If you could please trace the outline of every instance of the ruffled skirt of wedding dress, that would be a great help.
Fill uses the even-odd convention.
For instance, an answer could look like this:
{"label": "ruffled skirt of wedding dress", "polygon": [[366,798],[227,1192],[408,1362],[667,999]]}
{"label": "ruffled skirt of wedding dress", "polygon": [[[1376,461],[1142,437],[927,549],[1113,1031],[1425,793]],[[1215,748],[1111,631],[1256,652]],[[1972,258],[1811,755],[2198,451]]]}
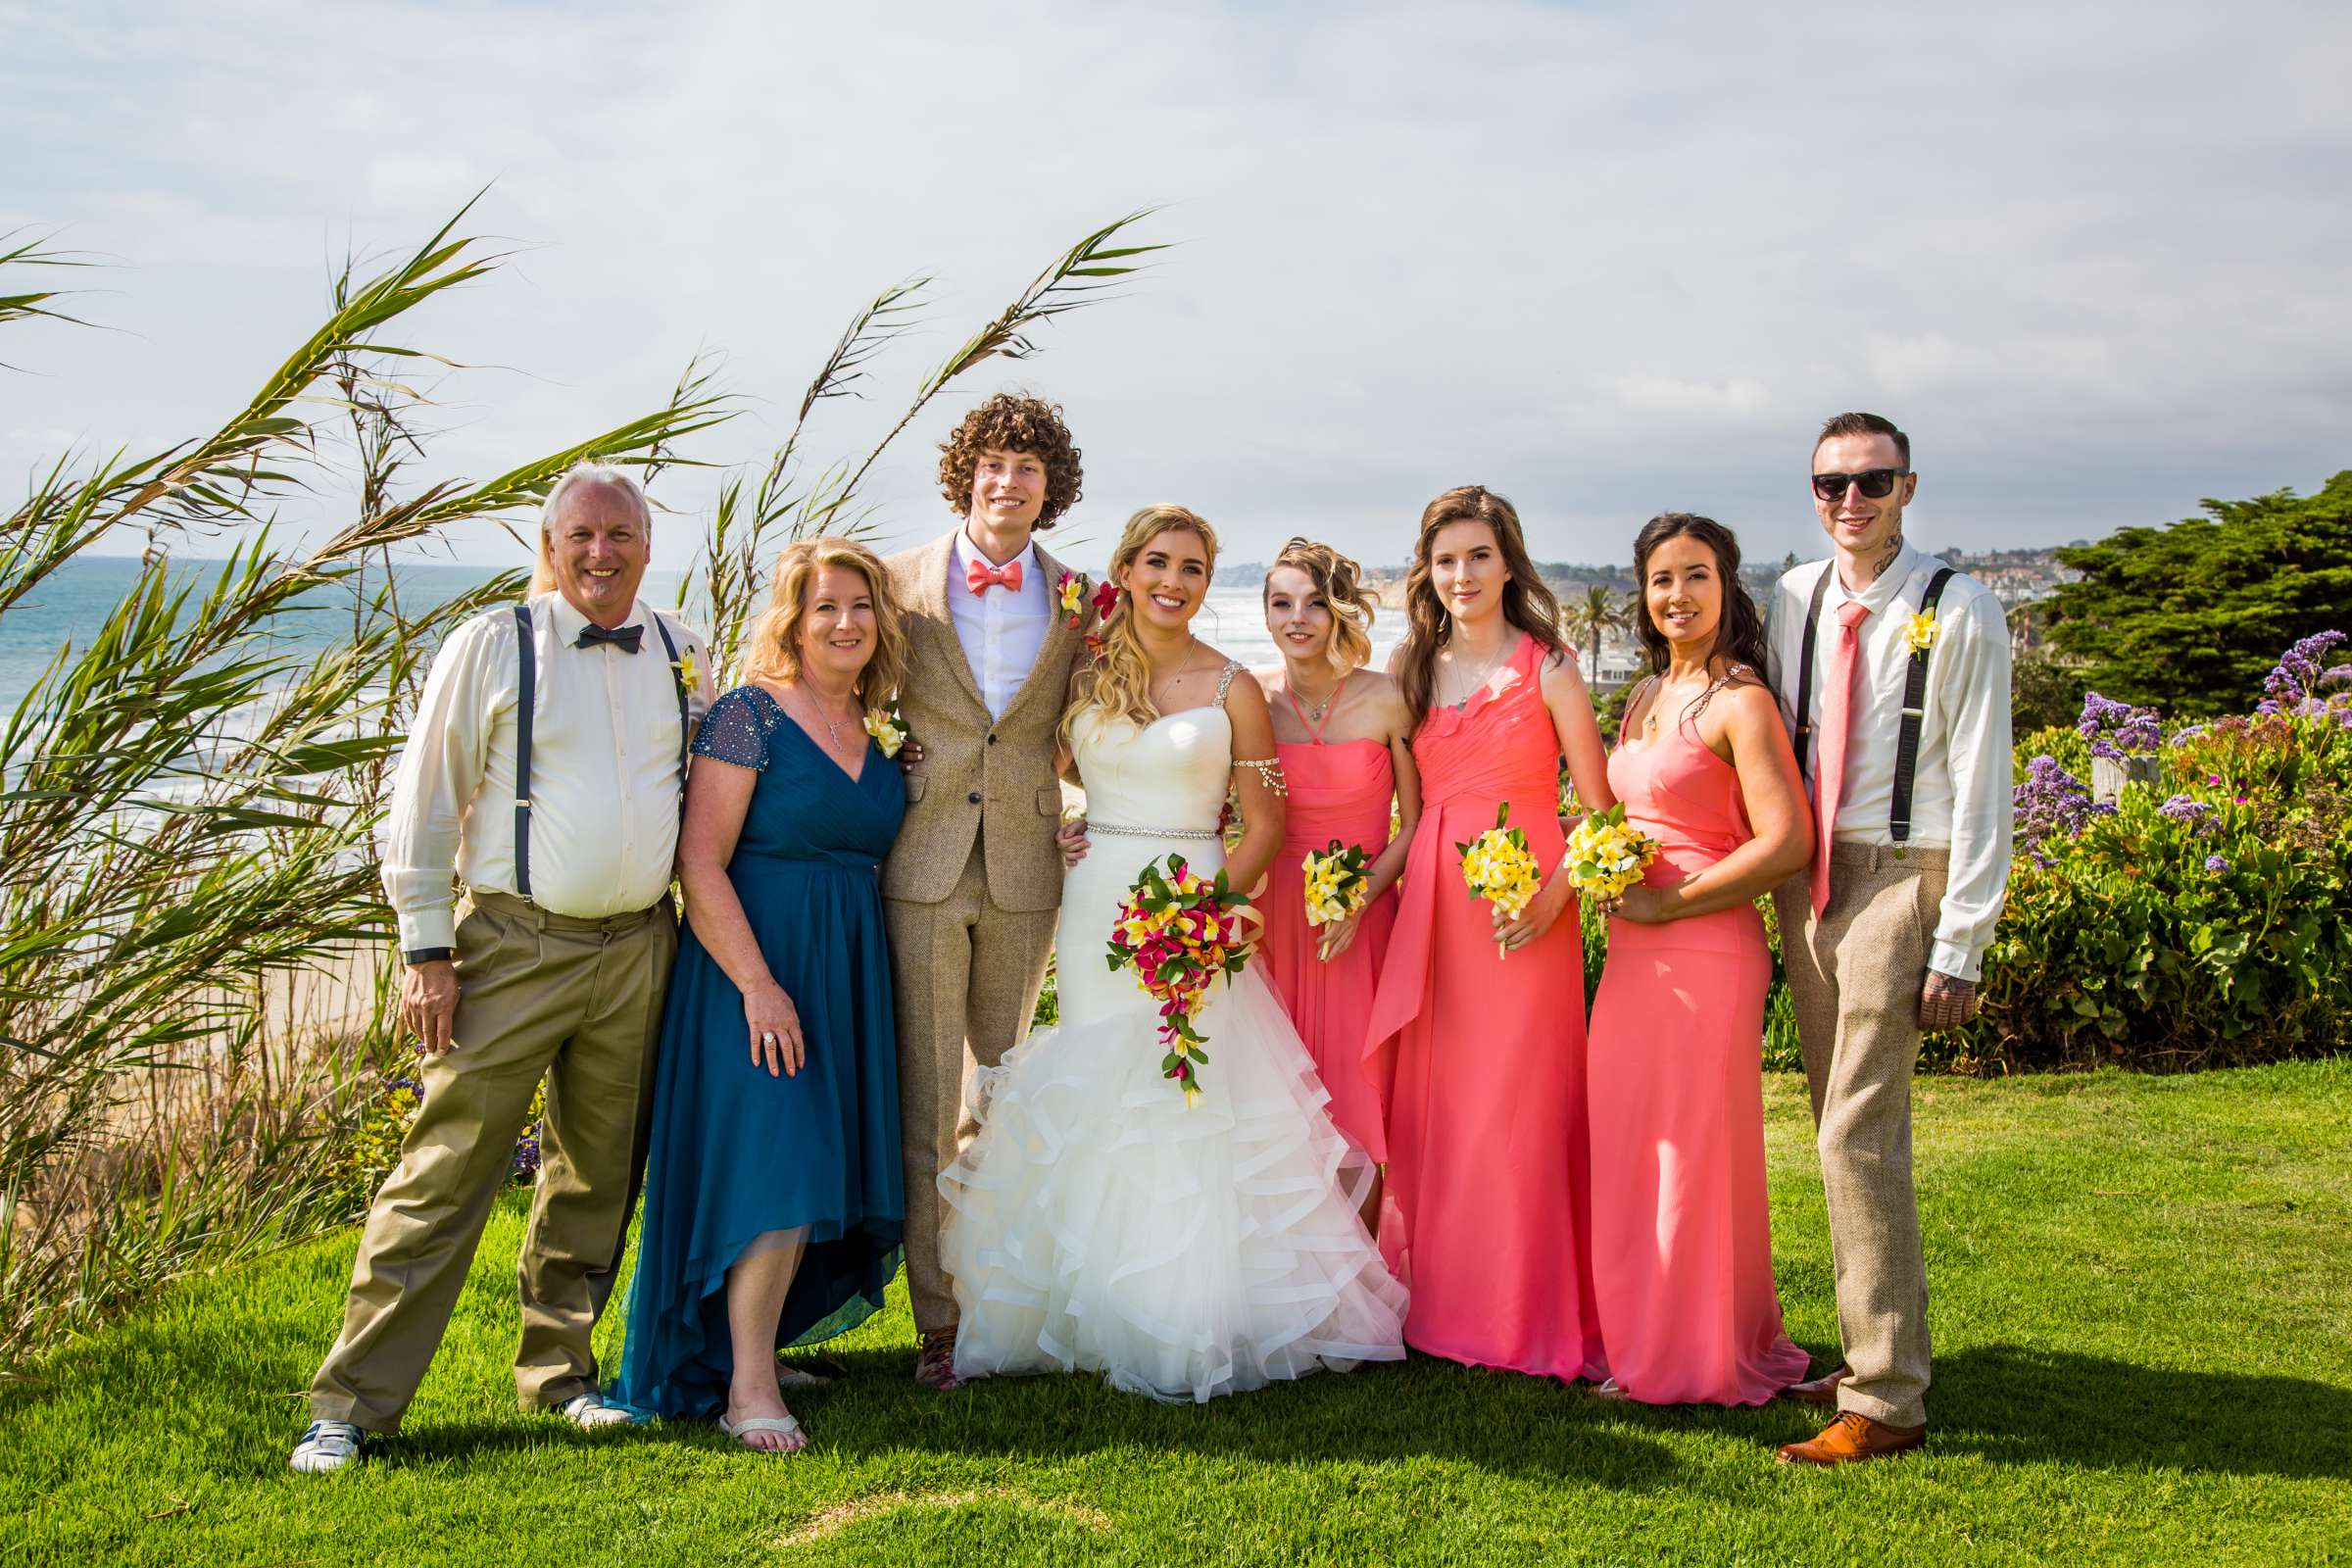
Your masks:
{"label": "ruffled skirt of wedding dress", "polygon": [[959,1377],[1078,1370],[1100,1371],[1116,1387],[1162,1400],[1198,1400],[1369,1359],[1401,1360],[1405,1291],[1386,1270],[1356,1212],[1373,1170],[1334,1127],[1310,1057],[1269,987],[1253,970],[1220,983],[1197,1021],[1209,1059],[1199,1103],[1189,1111],[1177,1087],[1160,1076],[1156,1010],[1126,974],[1112,977],[1124,995],[1087,1020],[1068,1017],[1071,1001],[1102,997],[1102,975],[1069,976],[1063,1025],[1039,1031],[966,1089],[983,1120],[980,1136],[939,1181],[950,1209],[941,1250],[961,1312],[954,1364]]}

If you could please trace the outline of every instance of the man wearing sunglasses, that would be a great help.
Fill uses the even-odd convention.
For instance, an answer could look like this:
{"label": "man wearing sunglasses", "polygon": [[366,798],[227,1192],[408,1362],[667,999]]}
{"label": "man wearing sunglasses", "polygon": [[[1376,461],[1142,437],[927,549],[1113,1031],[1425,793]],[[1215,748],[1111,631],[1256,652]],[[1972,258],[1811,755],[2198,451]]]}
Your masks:
{"label": "man wearing sunglasses", "polygon": [[1918,490],[1908,436],[1881,416],[1848,412],[1825,422],[1813,452],[1811,490],[1833,553],[1781,577],[1770,615],[1771,673],[1817,815],[1815,862],[1774,895],[1817,1129],[1833,1246],[1844,1366],[1792,1392],[1799,1399],[1838,1406],[1839,1416],[1816,1438],[1782,1448],[1784,1462],[1830,1465],[1904,1452],[1924,1444],[1930,1365],[1926,1277],[1911,1162],[1911,1083],[1922,1032],[1956,1027],[1975,1015],[1981,962],[2003,905],[2011,851],[2012,788],[2009,646],[2003,610],[1989,591],[1905,541],[1902,514]]}

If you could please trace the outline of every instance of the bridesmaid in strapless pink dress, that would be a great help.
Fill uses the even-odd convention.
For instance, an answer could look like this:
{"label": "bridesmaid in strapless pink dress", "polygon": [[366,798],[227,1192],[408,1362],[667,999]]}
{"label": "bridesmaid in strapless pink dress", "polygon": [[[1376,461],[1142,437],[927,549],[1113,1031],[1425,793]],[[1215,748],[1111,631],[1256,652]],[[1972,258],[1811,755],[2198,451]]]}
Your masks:
{"label": "bridesmaid in strapless pink dress", "polygon": [[[1645,1403],[1759,1404],[1805,1377],[1809,1358],[1785,1333],[1772,1266],[1760,1080],[1760,1039],[1772,965],[1761,916],[1751,903],[1656,925],[1612,918],[1607,961],[1592,1014],[1589,1069],[1593,1216],[1592,1272],[1609,1370],[1627,1396]],[[1607,761],[1610,784],[1632,824],[1661,842],[1645,885],[1673,886],[1722,859],[1752,837],[1737,771],[1700,739],[1688,718],[1661,722],[1655,739],[1640,746],[1619,745]]]}
{"label": "bridesmaid in strapless pink dress", "polygon": [[1404,1334],[1410,1348],[1459,1361],[1573,1380],[1604,1373],[1588,1271],[1586,1040],[1581,931],[1574,899],[1543,936],[1500,957],[1490,906],[1467,891],[1454,846],[1492,827],[1503,802],[1540,866],[1557,867],[1565,849],[1557,813],[1560,740],[1540,689],[1544,647],[1522,632],[1504,674],[1458,708],[1433,707],[1413,739],[1424,808],[1406,863],[1397,922],[1373,1010],[1372,1039],[1393,1042],[1396,1055],[1382,1249],[1412,1295]]}
{"label": "bridesmaid in strapless pink dress", "polygon": [[1323,732],[1353,693],[1336,694],[1319,723],[1311,723],[1292,694],[1284,693],[1311,739],[1277,745],[1288,788],[1285,839],[1258,906],[1266,923],[1260,951],[1269,980],[1316,1063],[1331,1099],[1329,1113],[1344,1135],[1376,1162],[1387,1161],[1386,1113],[1390,1075],[1387,1054],[1367,1055],[1366,1045],[1374,990],[1396,918],[1395,890],[1386,890],[1364,908],[1352,943],[1328,961],[1317,956],[1324,931],[1305,920],[1301,863],[1305,854],[1325,852],[1333,841],[1361,848],[1375,860],[1389,844],[1395,776],[1389,746],[1373,738],[1325,743]]}

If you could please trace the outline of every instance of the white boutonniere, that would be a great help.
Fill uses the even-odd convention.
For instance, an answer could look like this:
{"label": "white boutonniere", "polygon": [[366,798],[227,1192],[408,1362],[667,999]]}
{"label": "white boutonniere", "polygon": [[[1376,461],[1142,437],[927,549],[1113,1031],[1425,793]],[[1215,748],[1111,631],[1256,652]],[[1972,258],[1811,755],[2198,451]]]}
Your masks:
{"label": "white boutonniere", "polygon": [[1914,654],[1926,654],[1933,646],[1938,633],[1938,625],[1936,611],[1928,608],[1909,617],[1905,627],[1905,636],[1908,646]]}

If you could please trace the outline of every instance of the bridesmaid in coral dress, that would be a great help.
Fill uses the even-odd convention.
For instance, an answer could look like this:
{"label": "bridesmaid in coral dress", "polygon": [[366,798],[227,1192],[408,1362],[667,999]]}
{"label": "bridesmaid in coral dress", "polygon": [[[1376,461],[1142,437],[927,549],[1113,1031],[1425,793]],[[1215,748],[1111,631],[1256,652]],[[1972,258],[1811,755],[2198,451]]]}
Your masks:
{"label": "bridesmaid in coral dress", "polygon": [[[1259,951],[1269,980],[1317,1064],[1340,1131],[1377,1163],[1387,1160],[1386,1117],[1392,1066],[1386,1054],[1366,1054],[1372,998],[1396,913],[1393,892],[1419,815],[1418,782],[1409,743],[1413,719],[1394,679],[1362,667],[1371,653],[1369,629],[1375,607],[1356,563],[1327,546],[1293,537],[1268,572],[1263,593],[1269,630],[1283,658],[1283,665],[1256,673],[1268,700],[1289,793],[1284,842],[1257,906],[1266,920]],[[1369,900],[1354,917],[1318,927],[1307,922],[1300,865],[1305,854],[1326,852],[1335,841],[1367,852]],[[1367,1197],[1366,1224],[1376,1223],[1378,1183]],[[1399,827],[1392,839],[1392,802]]]}
{"label": "bridesmaid in coral dress", "polygon": [[1592,1277],[1611,1380],[1598,1392],[1648,1403],[1761,1404],[1805,1377],[1809,1358],[1785,1333],[1772,1267],[1760,1083],[1760,1034],[1772,963],[1755,899],[1807,864],[1813,838],[1796,766],[1764,669],[1762,619],[1739,577],[1740,551],[1731,532],[1708,518],[1667,513],[1643,526],[1634,550],[1644,602],[1637,628],[1653,674],[1635,695],[1607,775],[1630,822],[1660,841],[1660,856],[1611,919],[1608,958],[1592,1016],[1589,1069],[1592,1138]]}
{"label": "bridesmaid in coral dress", "polygon": [[[1572,1379],[1604,1374],[1590,1279],[1582,946],[1576,902],[1565,878],[1556,788],[1563,753],[1580,800],[1596,808],[1610,804],[1602,750],[1583,682],[1560,645],[1554,602],[1528,560],[1517,517],[1506,500],[1477,486],[1443,494],[1423,514],[1406,589],[1410,635],[1391,664],[1421,721],[1412,745],[1421,774],[1423,813],[1408,854],[1397,922],[1373,1009],[1371,1039],[1396,1053],[1382,1248],[1412,1294],[1404,1337],[1411,1348],[1467,1363]],[[1508,923],[1466,889],[1455,848],[1492,826],[1504,804],[1544,874],[1544,889]]]}

